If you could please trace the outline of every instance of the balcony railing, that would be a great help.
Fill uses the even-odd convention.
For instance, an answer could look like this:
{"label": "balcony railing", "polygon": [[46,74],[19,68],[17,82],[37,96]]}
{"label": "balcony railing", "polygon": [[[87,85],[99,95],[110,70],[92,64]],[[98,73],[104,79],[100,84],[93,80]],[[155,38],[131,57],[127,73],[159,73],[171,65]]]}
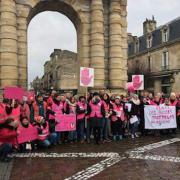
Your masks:
{"label": "balcony railing", "polygon": [[162,68],[162,71],[169,70],[169,65],[164,66],[160,67]]}

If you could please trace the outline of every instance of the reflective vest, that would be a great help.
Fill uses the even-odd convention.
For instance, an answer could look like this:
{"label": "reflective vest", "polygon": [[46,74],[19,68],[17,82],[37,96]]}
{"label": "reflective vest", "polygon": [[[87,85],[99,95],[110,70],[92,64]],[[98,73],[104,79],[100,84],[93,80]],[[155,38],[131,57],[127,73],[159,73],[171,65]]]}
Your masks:
{"label": "reflective vest", "polygon": [[178,102],[176,99],[173,103],[170,101],[170,106],[176,106]]}
{"label": "reflective vest", "polygon": [[116,115],[112,115],[111,118],[112,121],[116,121],[120,119],[120,120],[124,121],[125,119],[125,117],[123,107],[122,105],[118,106],[115,104],[113,104],[113,111],[117,112],[116,113]]}
{"label": "reflective vest", "polygon": [[[44,141],[49,135],[49,125],[47,121],[46,123],[46,128],[44,128],[42,129],[42,133],[40,134],[38,134],[38,140]],[[39,125],[38,128],[40,128]]]}
{"label": "reflective vest", "polygon": [[5,105],[2,103],[0,103],[0,124],[5,122],[5,121],[7,117],[5,109]]}
{"label": "reflective vest", "polygon": [[92,118],[94,117],[101,118],[103,117],[101,110],[101,107],[103,103],[101,100],[98,104],[93,104],[92,101],[89,103],[91,110],[91,112],[89,117]]}
{"label": "reflective vest", "polygon": [[[85,103],[79,102],[78,101],[77,106],[79,106],[80,111],[81,110],[85,110],[86,112],[87,108],[87,104]],[[77,120],[79,120],[84,119],[86,115],[84,114],[86,113],[80,113],[82,114],[77,114]]]}
{"label": "reflective vest", "polygon": [[11,118],[15,120],[20,121],[20,116],[21,112],[20,111],[20,105],[18,105],[18,107],[12,109],[12,110],[11,114],[7,115],[7,118]]}
{"label": "reflective vest", "polygon": [[[51,108],[52,111],[56,114],[63,114],[63,112],[65,108],[66,103],[60,102],[60,103],[58,106],[57,104],[53,102]],[[55,119],[55,116],[51,114],[49,115],[49,119]]]}

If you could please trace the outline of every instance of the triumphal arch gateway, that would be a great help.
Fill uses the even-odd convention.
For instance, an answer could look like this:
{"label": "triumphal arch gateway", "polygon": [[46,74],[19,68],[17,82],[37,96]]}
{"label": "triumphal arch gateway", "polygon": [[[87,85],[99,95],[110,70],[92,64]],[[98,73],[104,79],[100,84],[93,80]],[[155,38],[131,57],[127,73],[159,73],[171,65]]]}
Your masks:
{"label": "triumphal arch gateway", "polygon": [[[104,89],[109,88],[115,91],[123,91],[127,78],[127,13],[126,9],[127,5],[127,0],[0,0],[0,87],[2,88],[9,85],[27,87],[27,31],[28,25],[34,16],[35,16],[39,13],[46,11],[57,11],[67,16],[71,20],[75,27],[77,32],[78,62],[80,66],[91,67],[95,69],[95,89]],[[37,67],[36,71],[42,67]],[[78,89],[83,92],[82,88]]]}

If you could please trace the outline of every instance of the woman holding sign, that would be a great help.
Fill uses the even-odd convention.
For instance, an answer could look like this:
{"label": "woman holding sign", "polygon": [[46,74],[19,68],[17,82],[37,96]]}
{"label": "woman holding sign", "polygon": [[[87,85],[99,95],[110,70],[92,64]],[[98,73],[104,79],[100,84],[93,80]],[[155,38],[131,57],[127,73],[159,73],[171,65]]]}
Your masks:
{"label": "woman holding sign", "polygon": [[95,92],[92,99],[89,103],[88,108],[88,112],[90,124],[90,128],[91,127],[93,128],[93,132],[96,143],[97,144],[101,143],[100,142],[101,135],[101,131],[103,124],[103,119],[105,116],[105,111],[103,102],[100,98],[99,94],[96,92]]}

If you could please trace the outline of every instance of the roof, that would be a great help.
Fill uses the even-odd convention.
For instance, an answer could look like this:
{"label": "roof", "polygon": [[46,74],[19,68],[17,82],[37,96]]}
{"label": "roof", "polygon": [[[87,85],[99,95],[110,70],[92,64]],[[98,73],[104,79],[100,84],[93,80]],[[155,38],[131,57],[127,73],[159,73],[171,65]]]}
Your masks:
{"label": "roof", "polygon": [[[163,25],[155,29],[157,30],[152,31],[152,38],[153,36],[152,43],[152,47],[150,48],[155,48],[163,44],[162,39],[162,31],[161,31],[164,26],[168,26],[169,28],[169,37],[168,42],[171,42],[175,40],[180,38],[180,17],[177,18]],[[147,50],[147,41],[146,43],[147,38],[147,34],[146,34],[137,38],[139,41],[139,52],[137,53],[140,53]],[[128,45],[128,55],[131,56],[136,54],[134,50],[135,50],[134,45],[135,42],[130,42]]]}

